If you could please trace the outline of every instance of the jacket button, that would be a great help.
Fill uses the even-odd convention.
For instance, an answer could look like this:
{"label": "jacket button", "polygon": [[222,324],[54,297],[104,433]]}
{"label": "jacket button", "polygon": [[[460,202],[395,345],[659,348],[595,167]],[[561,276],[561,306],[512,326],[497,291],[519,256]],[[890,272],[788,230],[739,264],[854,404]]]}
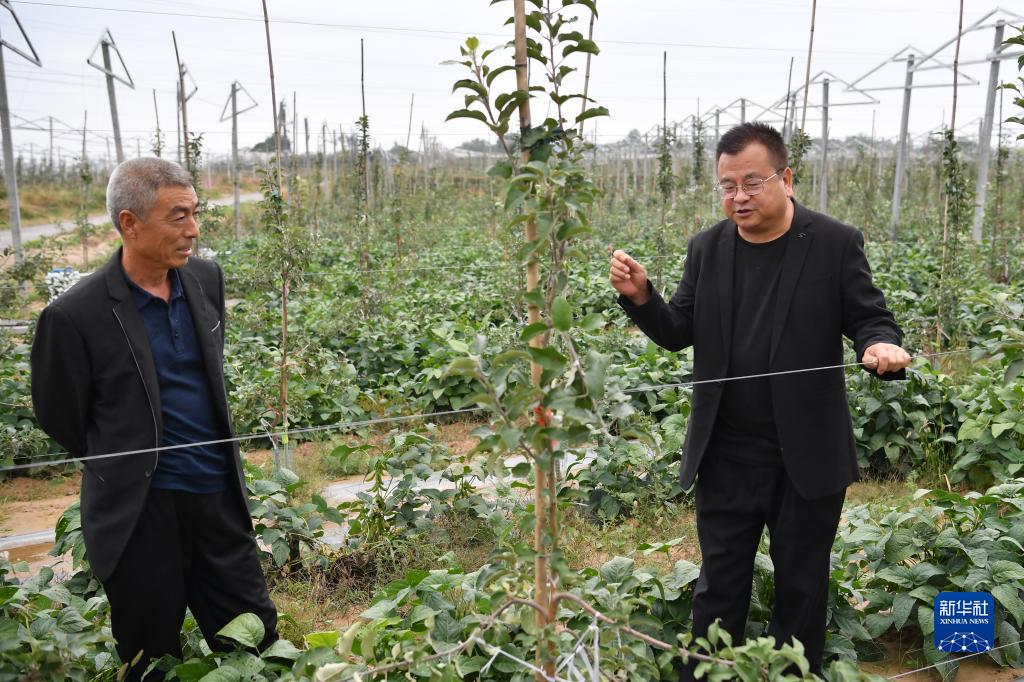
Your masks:
{"label": "jacket button", "polygon": [[144,473],[145,477],[149,478],[151,475],[151,470],[146,470]]}

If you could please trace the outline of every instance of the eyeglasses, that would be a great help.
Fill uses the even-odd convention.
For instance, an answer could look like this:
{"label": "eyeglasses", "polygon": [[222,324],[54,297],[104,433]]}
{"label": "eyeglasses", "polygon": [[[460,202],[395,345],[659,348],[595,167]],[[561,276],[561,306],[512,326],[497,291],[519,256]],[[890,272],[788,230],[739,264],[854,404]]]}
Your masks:
{"label": "eyeglasses", "polygon": [[745,195],[750,196],[755,196],[763,192],[765,183],[779,175],[783,170],[778,170],[766,178],[758,180],[748,180],[740,185],[727,184],[727,185],[716,184],[714,190],[720,194],[723,198],[734,198],[741,187]]}

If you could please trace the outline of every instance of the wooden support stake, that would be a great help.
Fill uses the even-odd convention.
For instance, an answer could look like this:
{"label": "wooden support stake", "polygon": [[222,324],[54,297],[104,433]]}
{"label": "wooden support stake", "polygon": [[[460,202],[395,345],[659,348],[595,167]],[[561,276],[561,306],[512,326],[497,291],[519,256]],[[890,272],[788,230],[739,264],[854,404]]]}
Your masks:
{"label": "wooden support stake", "polygon": [[[535,484],[534,509],[536,518],[534,531],[535,567],[535,601],[544,609],[536,613],[536,625],[543,631],[551,621],[551,612],[548,557],[548,544],[544,535],[548,528],[548,498],[551,493],[547,467],[538,461],[535,465]],[[526,37],[525,0],[514,0],[514,23],[515,67],[517,79],[517,89],[522,92],[529,92],[529,74]],[[537,647],[538,666],[548,675],[554,674],[554,662],[550,657],[547,645],[542,643]],[[520,130],[523,138],[531,127],[531,116],[529,99],[524,99],[519,106]],[[539,272],[537,261],[531,259],[527,266],[526,276],[527,293],[533,292],[538,288]],[[537,228],[535,220],[528,220],[525,229],[525,238],[528,243],[537,240]],[[538,363],[531,363],[531,378],[534,386],[540,386],[542,368]],[[540,311],[538,306],[532,303],[528,307],[528,323],[533,324],[540,320]],[[540,348],[544,345],[543,335],[536,335],[529,341],[531,347]],[[522,150],[523,163],[529,162],[529,150],[524,146]],[[543,680],[545,676],[538,672],[536,680]],[[542,412],[537,419],[545,419]]]}

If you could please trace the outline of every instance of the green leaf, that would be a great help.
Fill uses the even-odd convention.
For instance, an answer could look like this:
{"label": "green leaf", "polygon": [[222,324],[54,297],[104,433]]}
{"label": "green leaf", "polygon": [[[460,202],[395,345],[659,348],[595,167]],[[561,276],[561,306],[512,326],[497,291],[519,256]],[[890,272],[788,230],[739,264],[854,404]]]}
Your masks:
{"label": "green leaf", "polygon": [[509,184],[506,193],[504,204],[504,209],[508,211],[519,206],[524,201],[529,191],[518,184]]}
{"label": "green leaf", "polygon": [[291,641],[282,638],[276,641],[262,653],[262,658],[276,658],[290,660],[296,660],[302,653]]}
{"label": "green leaf", "polygon": [[603,314],[599,312],[593,312],[585,316],[579,325],[580,328],[586,331],[594,331],[603,327],[605,323],[605,318]]}
{"label": "green leaf", "polygon": [[588,108],[575,118],[575,122],[578,123],[588,119],[600,116],[610,116],[609,112],[607,108],[602,106]]}
{"label": "green leaf", "polygon": [[448,612],[441,612],[436,617],[434,623],[434,627],[431,634],[434,639],[440,642],[449,643],[456,643],[460,641],[462,637],[462,628],[459,622]]}
{"label": "green leaf", "polygon": [[533,338],[547,331],[549,328],[547,323],[542,321],[538,321],[523,328],[523,329],[520,335],[520,340],[524,342],[528,342]]}
{"label": "green leaf", "polygon": [[231,621],[220,630],[216,635],[236,642],[247,648],[256,648],[264,638],[265,628],[259,617],[252,613],[242,613]]}
{"label": "green leaf", "polygon": [[511,163],[507,159],[502,159],[495,162],[487,172],[487,175],[493,177],[500,177],[506,179],[510,178],[514,171]]}
{"label": "green leaf", "polygon": [[997,585],[991,588],[991,593],[996,600],[1013,616],[1013,619],[1018,626],[1024,624],[1024,602],[1021,601],[1017,585]]}
{"label": "green leaf", "polygon": [[892,612],[893,622],[897,630],[903,629],[911,613],[914,606],[917,602],[916,599],[908,594],[900,594],[896,596],[893,603]]}
{"label": "green leaf", "polygon": [[961,441],[972,440],[976,440],[982,436],[983,428],[981,424],[975,420],[969,418],[964,421],[958,432],[957,438]]}
{"label": "green leaf", "polygon": [[175,666],[173,670],[177,679],[183,682],[197,682],[209,673],[215,669],[214,665],[205,661],[193,659]]}
{"label": "green leaf", "polygon": [[601,399],[605,394],[605,388],[607,368],[611,362],[611,356],[606,354],[601,354],[594,350],[590,350],[587,355],[586,362],[586,369],[585,384],[589,393],[596,398]]}
{"label": "green leaf", "polygon": [[547,370],[560,370],[564,368],[568,362],[567,358],[552,347],[536,348],[530,347],[528,351],[531,357],[532,361],[540,365]]}
{"label": "green leaf", "polygon": [[91,627],[90,623],[82,617],[78,610],[71,606],[67,606],[58,612],[56,619],[57,625],[62,631],[69,633],[76,633],[81,632]]}
{"label": "green leaf", "polygon": [[575,43],[566,46],[563,50],[563,57],[575,52],[580,52],[597,55],[601,52],[594,41],[587,39],[582,39]]}
{"label": "green leaf", "polygon": [[460,118],[468,118],[480,121],[489,125],[489,121],[484,113],[476,110],[464,109],[458,110],[451,113],[446,117],[445,122]]}
{"label": "green leaf", "polygon": [[1017,358],[1008,364],[1003,378],[1004,385],[1010,385],[1024,370],[1024,358]]}
{"label": "green leaf", "polygon": [[864,618],[864,625],[867,630],[873,639],[877,639],[887,631],[893,625],[893,617],[891,614],[871,613]]}
{"label": "green leaf", "polygon": [[919,627],[920,627],[922,635],[926,638],[930,636],[934,630],[934,612],[933,608],[922,604],[918,608],[917,614]]}
{"label": "green leaf", "polygon": [[1015,562],[1006,560],[997,560],[992,563],[989,568],[992,576],[993,584],[1006,583],[1024,580],[1024,567]]}
{"label": "green leaf", "polygon": [[272,554],[275,564],[279,567],[285,565],[289,558],[290,549],[287,542],[283,539],[279,539],[272,544]]}
{"label": "green leaf", "polygon": [[266,667],[266,663],[260,658],[246,651],[236,651],[228,653],[220,662],[221,669],[230,669],[236,671],[240,674],[241,679],[247,682],[264,677],[260,674]]}
{"label": "green leaf", "polygon": [[392,614],[397,606],[397,601],[383,599],[361,613],[360,617],[373,620],[387,617]]}
{"label": "green leaf", "polygon": [[224,667],[219,667],[200,678],[200,682],[240,682],[242,678],[242,673],[234,668]]}
{"label": "green leaf", "polygon": [[509,64],[507,65],[503,65],[495,68],[490,71],[485,78],[485,80],[487,87],[491,87],[493,82],[497,76],[503,73],[515,69],[514,65]]}
{"label": "green leaf", "polygon": [[303,641],[309,649],[320,647],[324,647],[333,649],[337,644],[341,635],[339,631],[334,630],[323,631],[307,633],[303,637]]}
{"label": "green leaf", "polygon": [[572,325],[572,306],[562,297],[558,297],[553,301],[551,312],[552,322],[555,328],[564,332],[569,331]]}
{"label": "green leaf", "polygon": [[681,590],[686,586],[698,579],[700,570],[698,566],[686,560],[678,560],[674,566],[672,572],[663,580],[664,586]]}
{"label": "green leaf", "polygon": [[993,437],[997,438],[1005,432],[1014,429],[1015,424],[1012,423],[999,422],[992,424],[991,429]]}
{"label": "green leaf", "polygon": [[477,371],[477,363],[473,358],[465,357],[454,359],[449,365],[445,372],[445,376],[475,376]]}
{"label": "green leaf", "polygon": [[615,557],[602,565],[599,572],[602,578],[609,583],[620,584],[633,575],[634,565],[634,560],[624,557]]}
{"label": "green leaf", "polygon": [[460,79],[454,83],[452,90],[453,94],[457,89],[468,89],[479,95],[482,98],[486,100],[488,97],[488,91],[482,84],[470,79]]}

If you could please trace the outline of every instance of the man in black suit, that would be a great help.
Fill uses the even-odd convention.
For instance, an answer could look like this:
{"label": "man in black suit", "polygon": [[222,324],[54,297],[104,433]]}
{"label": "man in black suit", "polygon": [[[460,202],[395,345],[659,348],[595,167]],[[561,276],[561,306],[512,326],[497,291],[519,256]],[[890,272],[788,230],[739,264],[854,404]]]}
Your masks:
{"label": "man in black suit", "polygon": [[[198,202],[190,174],[177,164],[153,157],[124,162],[113,171],[107,189],[107,209],[124,245],[105,265],[51,303],[39,317],[32,352],[32,391],[35,413],[43,429],[83,463],[81,517],[88,558],[110,601],[112,630],[122,662],[134,664],[128,679],[140,679],[151,657],[181,656],[180,634],[187,605],[212,649],[225,647],[214,635],[240,613],[253,612],[265,623],[263,648],[276,640],[277,612],[269,597],[254,539],[238,445],[234,442],[223,376],[224,276],[217,264],[192,257],[198,226]],[[137,452],[109,458],[107,453]]]}
{"label": "man in black suit", "polygon": [[[738,380],[695,385],[680,477],[686,489],[696,483],[697,527],[703,562],[693,599],[693,636],[703,636],[715,618],[739,643],[743,640],[751,591],[754,558],[764,526],[768,527],[775,576],[775,608],[768,632],[779,642],[800,639],[814,671],[822,670],[830,554],[847,486],[859,477],[843,369],[795,371],[843,364],[843,335],[850,339],[864,368],[884,379],[902,378],[910,358],[900,346],[903,337],[879,290],[873,285],[860,231],[795,203],[786,148],[779,133],[765,124],[746,123],[724,134],[716,151],[719,191],[727,219],[691,238],[681,282],[668,303],[651,287],[643,267],[622,250],[614,252],[609,275],[622,307],[648,337],[669,351],[694,346],[694,381],[730,377]],[[767,378],[739,378],[771,373]],[[683,679],[693,678],[690,665]]]}

